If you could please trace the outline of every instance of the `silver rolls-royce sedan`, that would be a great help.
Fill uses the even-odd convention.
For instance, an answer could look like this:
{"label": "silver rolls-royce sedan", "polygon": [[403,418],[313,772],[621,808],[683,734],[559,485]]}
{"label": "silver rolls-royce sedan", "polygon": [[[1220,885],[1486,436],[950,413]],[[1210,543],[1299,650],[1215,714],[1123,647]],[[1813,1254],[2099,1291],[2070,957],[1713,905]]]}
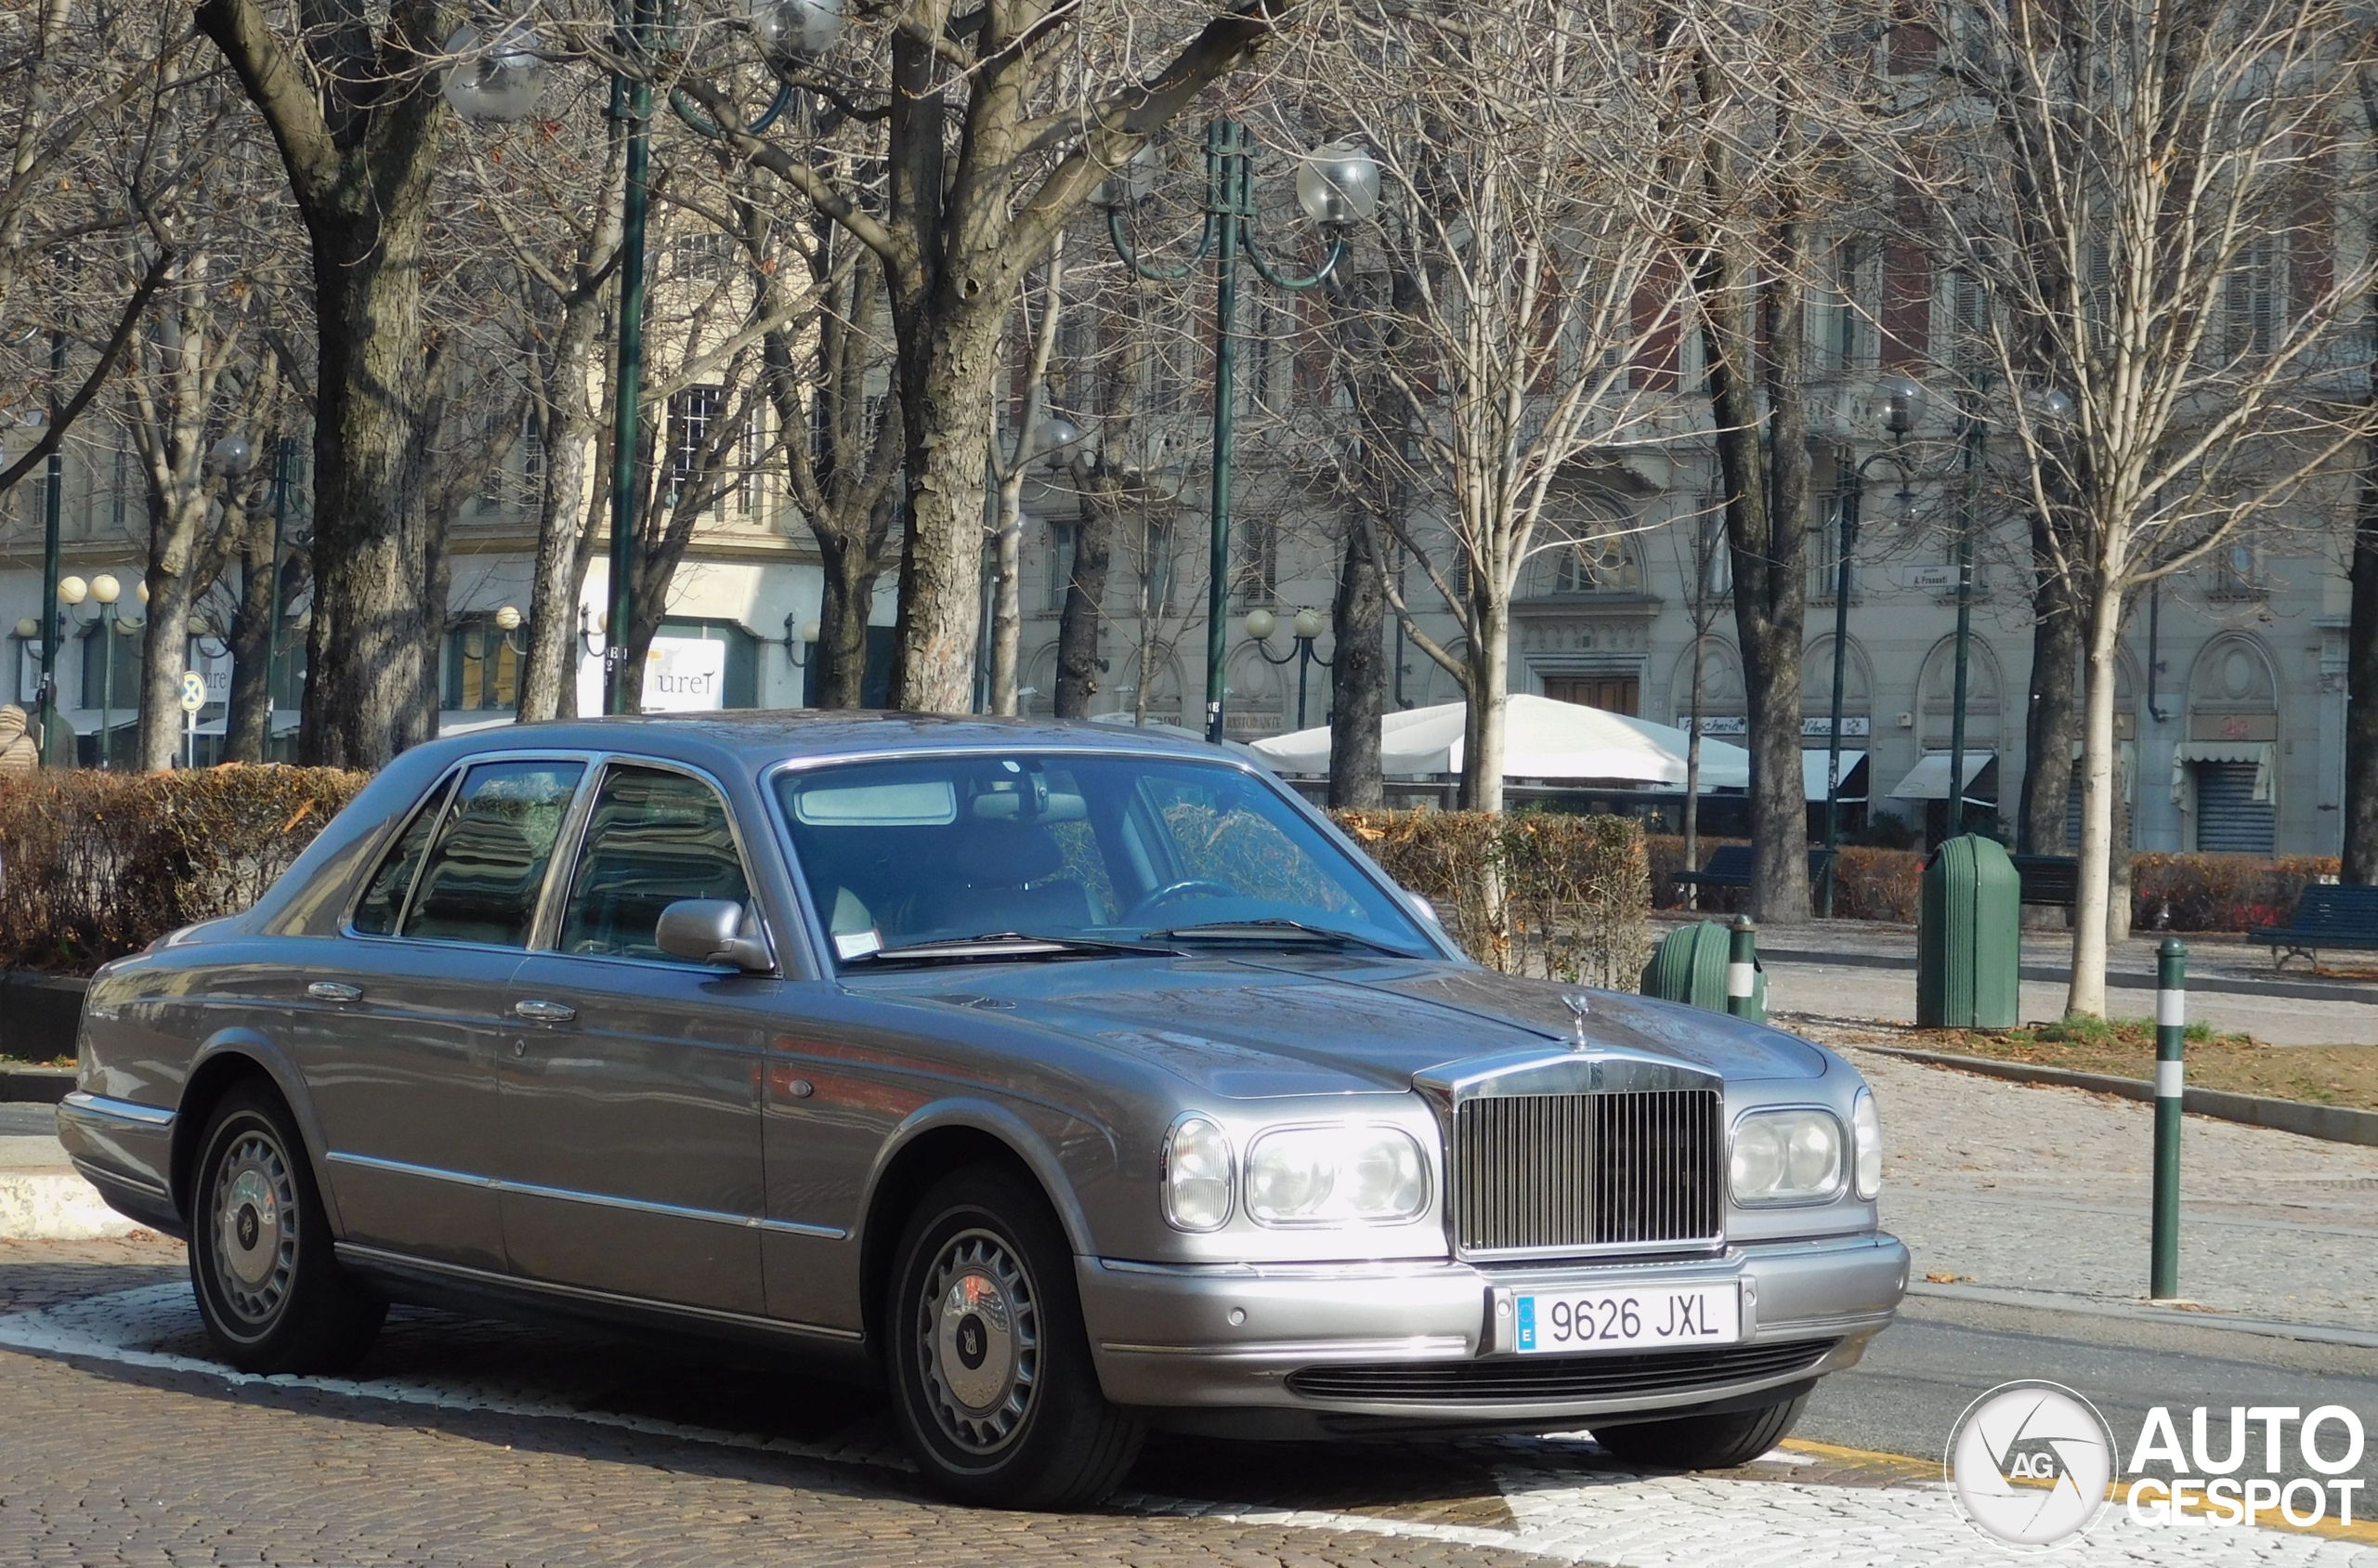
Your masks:
{"label": "silver rolls-royce sedan", "polygon": [[220,1353],[250,1371],[321,1371],[360,1355],[392,1300],[736,1339],[883,1385],[923,1474],[959,1497],[1013,1506],[1080,1505],[1116,1486],[1149,1427],[1262,1437],[1589,1429],[1622,1457],[1683,1469],[1744,1463],[1787,1431],[1819,1378],[1854,1363],[1903,1295],[1908,1252],[1876,1227],[1881,1142],[1870,1092],[1841,1058],[1780,1031],[1666,1003],[1496,974],[1462,958],[1427,909],[1273,777],[1218,749],[1090,725],[762,713],[519,726],[419,746],[381,773],[251,912],[181,931],[102,970],[90,987],[61,1134],[78,1167],[124,1214],[188,1238],[195,1293]]}

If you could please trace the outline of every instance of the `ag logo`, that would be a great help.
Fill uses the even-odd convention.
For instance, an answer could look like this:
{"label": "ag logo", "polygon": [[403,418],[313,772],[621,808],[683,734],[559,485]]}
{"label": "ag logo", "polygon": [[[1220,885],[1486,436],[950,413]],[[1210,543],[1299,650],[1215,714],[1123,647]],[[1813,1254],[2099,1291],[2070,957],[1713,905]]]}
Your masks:
{"label": "ag logo", "polygon": [[1946,1458],[1947,1477],[1967,1520],[1985,1535],[2010,1546],[2046,1548],[2074,1538],[2093,1525],[2104,1509],[2114,1463],[2112,1434],[2095,1408],[2077,1393],[2054,1383],[2028,1381],[2005,1384],[1987,1392],[1966,1410],[1953,1432]]}

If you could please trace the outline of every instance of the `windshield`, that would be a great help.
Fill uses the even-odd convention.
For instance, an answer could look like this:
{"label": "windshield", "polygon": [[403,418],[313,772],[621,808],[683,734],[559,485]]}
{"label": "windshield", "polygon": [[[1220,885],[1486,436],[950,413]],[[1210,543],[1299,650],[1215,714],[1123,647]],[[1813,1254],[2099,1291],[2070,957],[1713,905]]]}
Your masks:
{"label": "windshield", "polygon": [[1014,752],[847,764],[782,773],[775,784],[802,871],[843,962],[884,949],[1014,931],[1038,936],[1132,941],[1160,931],[1173,947],[1198,942],[1303,947],[1331,934],[1416,957],[1438,952],[1408,911],[1277,793],[1232,766],[1169,760]]}

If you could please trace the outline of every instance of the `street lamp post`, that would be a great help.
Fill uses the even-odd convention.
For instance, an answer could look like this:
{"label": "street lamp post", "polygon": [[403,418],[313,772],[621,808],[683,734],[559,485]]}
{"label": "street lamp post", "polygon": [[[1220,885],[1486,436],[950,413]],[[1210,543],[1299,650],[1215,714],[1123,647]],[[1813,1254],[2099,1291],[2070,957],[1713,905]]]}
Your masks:
{"label": "street lamp post", "polygon": [[1831,699],[1828,741],[1823,918],[1832,918],[1836,885],[1832,855],[1837,846],[1847,631],[1854,552],[1861,518],[1865,474],[1875,463],[1888,460],[1901,474],[1903,499],[1908,474],[1899,452],[1900,445],[1920,422],[1927,398],[1921,385],[1910,377],[1888,377],[1882,386],[1886,427],[1894,445],[1871,454],[1850,470],[1840,509]]}
{"label": "street lamp post", "polygon": [[1297,729],[1301,730],[1307,726],[1307,678],[1310,666],[1317,664],[1326,670],[1332,667],[1333,660],[1320,659],[1313,651],[1315,642],[1326,627],[1318,612],[1307,608],[1298,609],[1291,622],[1295,651],[1276,658],[1271,654],[1266,642],[1277,628],[1277,619],[1269,609],[1260,608],[1249,611],[1243,621],[1247,634],[1266,661],[1280,667],[1294,661],[1298,666]]}
{"label": "street lamp post", "polygon": [[1234,438],[1236,275],[1241,254],[1272,285],[1289,291],[1311,291],[1327,279],[1348,252],[1347,227],[1373,213],[1379,198],[1378,163],[1355,142],[1339,141],[1305,156],[1297,179],[1298,203],[1329,241],[1326,255],[1312,274],[1295,278],[1277,269],[1256,244],[1252,138],[1245,126],[1225,118],[1208,125],[1205,222],[1196,250],[1177,267],[1155,267],[1132,250],[1124,234],[1123,211],[1151,194],[1160,163],[1144,147],[1120,173],[1103,181],[1092,201],[1107,210],[1110,238],[1118,255],[1143,279],[1165,281],[1184,277],[1209,253],[1215,257],[1215,370],[1208,621],[1207,735],[1215,743],[1223,738],[1230,515]]}
{"label": "street lamp post", "polygon": [[277,665],[281,612],[281,562],[285,536],[288,493],[295,449],[295,438],[282,437],[276,444],[274,480],[274,531],[269,565],[270,580],[265,649],[265,720],[264,756],[270,761],[274,712],[273,685]]}
{"label": "street lamp post", "polygon": [[[45,481],[43,628],[39,710],[40,760],[45,766],[52,761],[57,713],[56,660],[63,613],[60,603],[61,500],[63,467],[63,441],[54,447],[47,460]],[[59,394],[65,369],[65,336],[62,329],[52,332],[47,417],[57,420],[60,408]]]}

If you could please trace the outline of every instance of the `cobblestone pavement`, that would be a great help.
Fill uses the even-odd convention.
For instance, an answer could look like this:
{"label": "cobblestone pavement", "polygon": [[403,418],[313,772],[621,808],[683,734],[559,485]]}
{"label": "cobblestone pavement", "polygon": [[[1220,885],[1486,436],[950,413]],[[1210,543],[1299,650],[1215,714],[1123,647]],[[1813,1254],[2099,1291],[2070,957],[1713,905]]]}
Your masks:
{"label": "cobblestone pavement", "polygon": [[[172,1244],[137,1239],[0,1245],[0,1563],[160,1562],[507,1564],[1114,1562],[1134,1564],[1513,1564],[1540,1561],[1649,1564],[2001,1563],[1916,1466],[1803,1450],[1720,1475],[1651,1478],[1614,1468],[1583,1438],[1325,1447],[1155,1442],[1115,1505],[1093,1515],[1012,1515],[958,1509],[926,1498],[900,1468],[874,1400],[804,1381],[779,1369],[571,1334],[403,1312],[352,1379],[243,1379],[208,1360]],[[2064,1563],[2378,1563],[2367,1543],[2261,1530],[2154,1532],[2113,1511]]]}
{"label": "cobblestone pavement", "polygon": [[[1855,1050],[1861,1028],[1853,1022],[1794,1018],[1786,1026],[1844,1047],[1873,1085],[1886,1134],[1885,1226],[1911,1246],[1916,1279],[1936,1274],[1974,1284],[2126,1302],[2144,1297],[2148,1271],[2153,1111],[2149,1104],[2076,1090],[2019,1085]],[[2192,1116],[2183,1121],[2180,1286],[2187,1298],[2225,1313],[2378,1331],[2378,1151]]]}

